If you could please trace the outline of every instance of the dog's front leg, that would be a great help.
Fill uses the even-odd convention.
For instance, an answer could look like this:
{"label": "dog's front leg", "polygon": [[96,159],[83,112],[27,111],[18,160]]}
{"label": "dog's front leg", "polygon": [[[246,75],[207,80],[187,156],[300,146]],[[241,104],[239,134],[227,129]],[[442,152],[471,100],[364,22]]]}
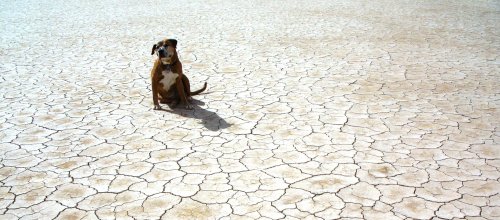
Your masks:
{"label": "dog's front leg", "polygon": [[193,109],[193,107],[189,102],[186,95],[182,78],[182,75],[180,75],[176,80],[176,85],[180,101],[184,104],[185,108],[188,109]]}
{"label": "dog's front leg", "polygon": [[158,86],[156,82],[156,80],[153,76],[152,81],[152,88],[153,96],[154,110],[160,110],[162,109],[160,105],[159,104],[158,99],[159,101],[158,92],[158,88],[157,88]]}
{"label": "dog's front leg", "polygon": [[183,74],[182,76],[182,80],[186,97],[189,102],[192,101],[190,86],[190,84],[189,80],[186,75]]}

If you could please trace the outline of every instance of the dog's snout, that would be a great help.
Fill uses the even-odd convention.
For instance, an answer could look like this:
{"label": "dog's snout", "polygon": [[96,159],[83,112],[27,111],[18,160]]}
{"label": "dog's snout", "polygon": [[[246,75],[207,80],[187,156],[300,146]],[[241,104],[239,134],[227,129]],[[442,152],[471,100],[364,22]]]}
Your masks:
{"label": "dog's snout", "polygon": [[166,50],[164,48],[160,48],[158,51],[159,58],[160,57],[165,57],[166,55]]}

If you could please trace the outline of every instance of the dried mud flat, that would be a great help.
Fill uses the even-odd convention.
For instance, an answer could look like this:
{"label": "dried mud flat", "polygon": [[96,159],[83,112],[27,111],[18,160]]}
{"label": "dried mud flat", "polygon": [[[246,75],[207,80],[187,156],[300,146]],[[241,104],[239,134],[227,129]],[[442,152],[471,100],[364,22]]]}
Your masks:
{"label": "dried mud flat", "polygon": [[[500,103],[500,5],[498,1],[306,1],[140,1],[7,1],[0,4],[0,219],[336,219],[500,219],[500,139],[498,107]],[[150,55],[152,44],[165,37],[177,38],[181,60],[195,90],[208,81],[208,92],[196,97],[195,110],[153,111],[149,74],[154,57]]]}

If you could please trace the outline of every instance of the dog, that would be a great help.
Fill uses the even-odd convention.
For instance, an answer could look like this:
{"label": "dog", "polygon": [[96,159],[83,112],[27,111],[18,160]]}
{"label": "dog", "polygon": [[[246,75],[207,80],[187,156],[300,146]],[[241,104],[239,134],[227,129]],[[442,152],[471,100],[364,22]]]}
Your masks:
{"label": "dog", "polygon": [[183,104],[186,109],[193,109],[193,107],[190,103],[191,97],[205,91],[207,87],[207,83],[205,81],[203,88],[193,92],[190,91],[190,82],[186,75],[183,74],[182,65],[180,61],[176,50],[177,40],[173,39],[165,39],[153,45],[151,55],[157,53],[158,58],[157,58],[151,71],[152,88],[153,96],[154,110],[161,110],[159,103],[166,104],[173,103],[174,107],[179,102]]}

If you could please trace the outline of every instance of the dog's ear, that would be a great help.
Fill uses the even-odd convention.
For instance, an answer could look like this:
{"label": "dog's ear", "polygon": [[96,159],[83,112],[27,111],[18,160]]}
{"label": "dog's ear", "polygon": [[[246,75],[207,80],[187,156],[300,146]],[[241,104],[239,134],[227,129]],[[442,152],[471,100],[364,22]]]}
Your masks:
{"label": "dog's ear", "polygon": [[177,40],[173,39],[168,39],[169,42],[171,46],[173,46],[175,49],[177,45]]}
{"label": "dog's ear", "polygon": [[157,44],[154,44],[152,48],[151,55],[153,55],[158,47]]}

